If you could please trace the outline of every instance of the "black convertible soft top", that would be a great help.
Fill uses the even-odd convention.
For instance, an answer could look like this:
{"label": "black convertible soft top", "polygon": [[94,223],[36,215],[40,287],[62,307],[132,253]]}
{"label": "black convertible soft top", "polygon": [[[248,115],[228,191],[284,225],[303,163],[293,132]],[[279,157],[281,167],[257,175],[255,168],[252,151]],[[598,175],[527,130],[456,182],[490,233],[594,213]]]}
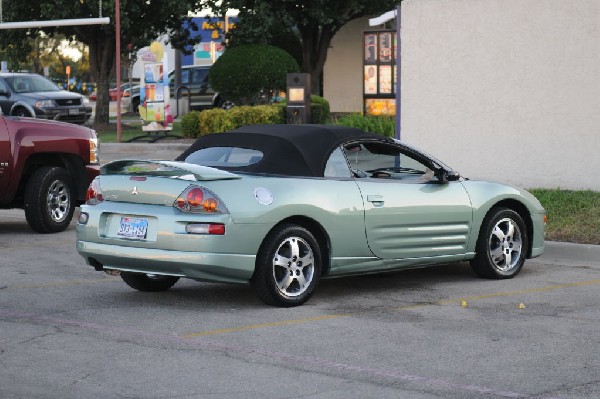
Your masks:
{"label": "black convertible soft top", "polygon": [[356,128],[327,125],[248,125],[228,132],[211,134],[200,137],[183,153],[175,161],[184,161],[188,155],[200,149],[212,147],[239,147],[257,150],[263,152],[263,158],[257,163],[242,167],[223,167],[222,169],[233,171],[299,176],[322,177],[326,163],[333,150],[342,144],[356,140],[365,140],[383,142],[394,142],[389,138],[369,133]]}

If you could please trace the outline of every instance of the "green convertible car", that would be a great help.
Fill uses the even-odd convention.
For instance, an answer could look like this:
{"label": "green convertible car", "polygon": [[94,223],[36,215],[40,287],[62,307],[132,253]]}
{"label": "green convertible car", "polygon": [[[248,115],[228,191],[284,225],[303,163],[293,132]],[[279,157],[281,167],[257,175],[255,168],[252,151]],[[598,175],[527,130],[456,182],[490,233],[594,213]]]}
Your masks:
{"label": "green convertible car", "polygon": [[119,160],[106,164],[90,186],[77,223],[77,250],[95,270],[118,274],[130,286],[141,291],[161,291],[169,289],[182,277],[200,281],[250,283],[261,300],[270,305],[287,306],[300,305],[309,299],[321,278],[364,273],[371,273],[443,263],[469,260],[474,272],[482,277],[501,279],[514,277],[521,269],[526,258],[541,256],[544,248],[545,211],[536,198],[526,191],[502,184],[466,179],[438,160],[399,141],[346,127],[314,125],[256,125],[201,137],[174,161]]}

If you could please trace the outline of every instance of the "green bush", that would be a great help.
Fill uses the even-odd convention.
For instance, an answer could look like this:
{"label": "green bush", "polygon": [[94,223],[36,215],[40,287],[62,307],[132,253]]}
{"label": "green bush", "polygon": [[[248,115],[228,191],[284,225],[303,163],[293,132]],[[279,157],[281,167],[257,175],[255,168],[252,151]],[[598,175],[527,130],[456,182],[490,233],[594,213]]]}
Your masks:
{"label": "green bush", "polygon": [[325,98],[315,95],[311,95],[311,123],[318,124],[324,124],[328,122],[330,115],[330,107],[329,103]]}
{"label": "green bush", "polygon": [[364,131],[381,135],[394,138],[395,134],[395,116],[373,116],[354,114],[343,116],[338,118],[334,123],[338,125],[358,128]]}
{"label": "green bush", "polygon": [[218,59],[210,69],[208,77],[210,85],[224,98],[230,99],[237,104],[250,104],[259,101],[261,93],[270,93],[285,90],[287,73],[299,72],[299,66],[293,57],[282,49],[273,46],[253,44],[248,44],[227,49]]}
{"label": "green bush", "polygon": [[192,138],[196,138],[200,130],[200,120],[199,118],[200,112],[196,111],[193,111],[189,113],[182,116],[181,121],[181,127],[183,136]]}
{"label": "green bush", "polygon": [[279,124],[284,123],[284,116],[279,106],[273,105],[263,105],[261,106],[240,106],[225,110],[217,108],[201,111],[198,116],[199,124],[197,135],[205,135],[211,133],[219,133],[234,129],[241,126],[256,124]]}
{"label": "green bush", "polygon": [[[328,123],[330,116],[330,107],[329,103],[325,98],[315,95],[311,95],[311,119],[309,123],[316,124],[324,124]],[[276,104],[282,108],[283,113],[285,116],[285,109],[287,105],[286,101],[284,100],[281,102]]]}

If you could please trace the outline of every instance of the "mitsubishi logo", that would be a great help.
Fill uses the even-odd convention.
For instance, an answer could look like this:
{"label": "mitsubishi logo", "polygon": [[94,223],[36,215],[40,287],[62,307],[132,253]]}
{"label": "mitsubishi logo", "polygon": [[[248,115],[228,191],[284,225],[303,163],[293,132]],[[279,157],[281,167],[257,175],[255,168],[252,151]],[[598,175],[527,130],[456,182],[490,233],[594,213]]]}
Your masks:
{"label": "mitsubishi logo", "polygon": [[139,193],[136,186],[134,186],[132,191],[131,194],[132,195],[139,195]]}

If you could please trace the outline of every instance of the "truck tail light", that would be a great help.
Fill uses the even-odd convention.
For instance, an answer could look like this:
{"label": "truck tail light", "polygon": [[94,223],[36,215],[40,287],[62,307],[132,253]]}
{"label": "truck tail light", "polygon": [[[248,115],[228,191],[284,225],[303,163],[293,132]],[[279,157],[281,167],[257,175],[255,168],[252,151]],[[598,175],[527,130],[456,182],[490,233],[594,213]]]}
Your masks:
{"label": "truck tail light", "polygon": [[228,214],[229,212],[221,200],[211,191],[203,187],[195,186],[190,186],[181,193],[174,203],[173,206],[182,212],[187,213],[216,214]]}
{"label": "truck tail light", "polygon": [[87,190],[86,195],[86,205],[96,205],[104,200],[101,190],[98,177],[96,177],[91,183]]}
{"label": "truck tail light", "polygon": [[99,163],[98,144],[98,140],[96,135],[94,131],[92,135],[92,138],[89,139],[89,151],[90,163],[95,164],[95,163]]}

